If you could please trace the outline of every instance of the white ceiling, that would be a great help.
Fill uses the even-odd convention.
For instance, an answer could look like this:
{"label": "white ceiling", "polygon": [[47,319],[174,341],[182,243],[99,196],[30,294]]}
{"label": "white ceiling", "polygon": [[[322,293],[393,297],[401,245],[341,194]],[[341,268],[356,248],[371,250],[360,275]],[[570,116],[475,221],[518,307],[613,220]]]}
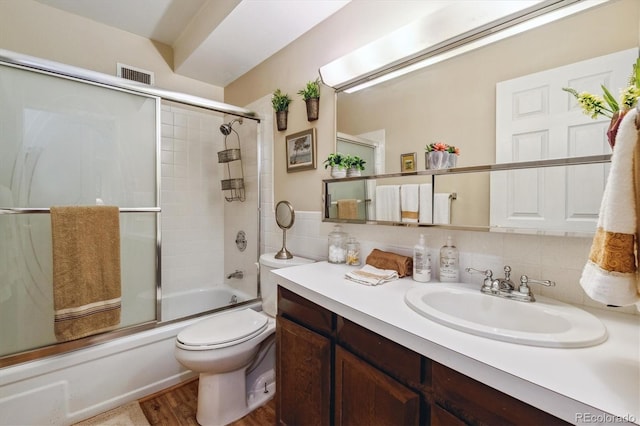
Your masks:
{"label": "white ceiling", "polygon": [[350,0],[81,0],[36,0],[41,3],[172,46],[174,50],[174,68],[177,73],[218,86],[224,87],[293,41],[347,4]]}

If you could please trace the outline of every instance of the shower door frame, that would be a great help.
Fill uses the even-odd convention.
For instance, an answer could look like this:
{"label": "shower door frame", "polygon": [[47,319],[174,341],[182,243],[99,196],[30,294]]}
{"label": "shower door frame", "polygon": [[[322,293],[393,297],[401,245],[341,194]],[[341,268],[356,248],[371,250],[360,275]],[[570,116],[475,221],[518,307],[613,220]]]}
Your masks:
{"label": "shower door frame", "polygon": [[[98,72],[5,50],[0,48],[0,65],[48,75],[125,92],[146,96],[155,99],[156,107],[156,131],[155,152],[156,206],[148,208],[122,208],[121,213],[140,212],[156,212],[156,319],[150,321],[71,341],[58,343],[0,357],[0,368],[38,359],[49,356],[62,354],[147,330],[196,317],[225,309],[221,308],[168,321],[162,322],[161,250],[162,246],[161,223],[161,150],[161,101],[165,100],[252,120],[257,123],[257,154],[260,159],[260,118],[253,111],[204,98],[149,86]],[[28,214],[49,213],[49,208],[4,208],[0,205],[0,215],[9,214]],[[258,161],[257,179],[258,197],[258,230],[261,229],[260,205],[261,201],[260,185],[261,173],[261,162]],[[238,303],[234,307],[253,304],[260,298],[259,277],[257,278],[257,298]],[[260,231],[258,231],[258,239],[256,261],[259,257],[260,243]]]}

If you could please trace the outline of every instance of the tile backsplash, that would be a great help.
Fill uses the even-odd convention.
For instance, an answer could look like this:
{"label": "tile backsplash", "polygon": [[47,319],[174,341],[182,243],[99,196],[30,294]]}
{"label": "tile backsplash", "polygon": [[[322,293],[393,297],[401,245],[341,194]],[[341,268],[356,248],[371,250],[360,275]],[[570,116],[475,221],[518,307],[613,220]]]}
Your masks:
{"label": "tile backsplash", "polygon": [[[512,280],[517,283],[523,273],[534,279],[547,279],[557,282],[555,287],[532,286],[533,293],[573,304],[609,309],[624,313],[638,314],[636,307],[609,308],[589,298],[580,287],[579,280],[591,246],[591,238],[579,237],[560,237],[468,231],[457,231],[444,229],[353,224],[342,224],[342,230],[359,240],[364,258],[374,248],[410,256],[420,234],[424,234],[431,258],[433,280],[439,278],[438,263],[439,251],[450,234],[460,253],[460,277],[462,282],[482,285],[482,276],[465,273],[464,268],[491,269],[496,277],[504,276],[503,267],[508,264],[512,269]],[[322,222],[321,212],[296,212],[296,223],[287,233],[287,247],[293,254],[318,260],[326,260],[328,247],[327,238],[335,224]],[[264,252],[278,251],[281,245],[282,233],[271,216],[263,217]]]}

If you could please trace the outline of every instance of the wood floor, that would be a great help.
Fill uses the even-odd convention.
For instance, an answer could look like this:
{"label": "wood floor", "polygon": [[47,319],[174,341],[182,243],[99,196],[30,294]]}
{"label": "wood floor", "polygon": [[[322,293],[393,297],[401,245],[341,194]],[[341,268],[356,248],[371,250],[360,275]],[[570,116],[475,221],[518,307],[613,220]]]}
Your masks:
{"label": "wood floor", "polygon": [[[173,426],[198,426],[196,418],[198,383],[197,377],[196,379],[149,396],[138,401],[150,425]],[[265,405],[255,410],[246,416],[230,425],[234,426],[270,426],[276,424],[275,407],[275,397]]]}

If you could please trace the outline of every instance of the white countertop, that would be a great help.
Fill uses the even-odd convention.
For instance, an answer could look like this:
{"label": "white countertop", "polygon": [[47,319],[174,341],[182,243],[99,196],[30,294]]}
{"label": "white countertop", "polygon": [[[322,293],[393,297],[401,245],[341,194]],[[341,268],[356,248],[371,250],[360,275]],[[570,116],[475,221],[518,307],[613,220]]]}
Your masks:
{"label": "white countertop", "polygon": [[431,359],[567,421],[573,423],[606,424],[626,422],[640,424],[640,317],[581,307],[598,317],[606,326],[609,338],[603,343],[594,347],[565,349],[537,347],[503,342],[458,331],[432,321],[416,313],[405,304],[404,295],[411,287],[438,284],[438,282],[419,283],[407,278],[374,287],[358,284],[344,279],[345,273],[358,267],[320,262],[306,265],[274,270],[278,284],[333,312]]}

